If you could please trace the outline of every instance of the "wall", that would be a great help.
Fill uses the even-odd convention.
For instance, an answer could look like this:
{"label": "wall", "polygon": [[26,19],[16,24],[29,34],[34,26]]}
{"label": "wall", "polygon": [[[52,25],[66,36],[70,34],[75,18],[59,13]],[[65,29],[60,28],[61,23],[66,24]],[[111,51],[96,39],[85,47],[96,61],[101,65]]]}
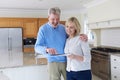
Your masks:
{"label": "wall", "polygon": [[101,45],[110,46],[116,47],[120,47],[120,28],[112,28],[108,29],[102,29],[101,32]]}
{"label": "wall", "polygon": [[[93,7],[91,7],[87,9],[88,11],[87,15],[88,17],[88,23],[92,23],[97,22],[105,21],[117,19],[120,19],[120,0],[107,0],[107,1],[103,3]],[[104,29],[97,29],[92,31],[95,33],[95,41],[94,45],[97,46],[102,45],[109,46],[120,47],[120,36],[119,38],[120,33],[118,32],[120,32],[120,28],[108,28]],[[103,27],[102,25],[101,27]]]}
{"label": "wall", "polygon": [[120,0],[107,0],[106,2],[97,6],[96,6],[89,8],[88,9],[88,22],[91,23],[96,22],[109,20],[116,19],[120,19]]}

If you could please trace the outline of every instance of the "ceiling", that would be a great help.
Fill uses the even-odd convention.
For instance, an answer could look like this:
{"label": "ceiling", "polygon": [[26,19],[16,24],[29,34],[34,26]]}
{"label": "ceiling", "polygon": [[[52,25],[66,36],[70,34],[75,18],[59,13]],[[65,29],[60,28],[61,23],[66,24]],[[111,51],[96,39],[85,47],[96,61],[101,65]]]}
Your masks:
{"label": "ceiling", "polygon": [[106,1],[107,0],[0,0],[0,11],[3,10],[3,11],[6,10],[17,10],[21,11],[19,10],[23,11],[22,10],[26,11],[28,10],[35,11],[44,10],[42,11],[46,10],[51,7],[56,7],[56,6],[61,8],[62,11],[65,11],[78,10],[88,7],[92,6],[99,3]]}

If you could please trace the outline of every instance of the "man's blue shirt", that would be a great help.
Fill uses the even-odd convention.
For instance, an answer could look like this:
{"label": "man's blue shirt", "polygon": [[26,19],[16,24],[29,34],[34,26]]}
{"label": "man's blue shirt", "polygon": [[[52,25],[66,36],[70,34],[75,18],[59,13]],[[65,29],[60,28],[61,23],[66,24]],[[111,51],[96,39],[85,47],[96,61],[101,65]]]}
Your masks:
{"label": "man's blue shirt", "polygon": [[50,62],[66,62],[66,57],[62,56],[53,56],[47,53],[46,52],[46,48],[52,48],[56,49],[57,53],[62,54],[64,54],[64,49],[66,41],[67,35],[65,31],[65,29],[64,25],[60,24],[58,24],[56,28],[54,28],[48,23],[47,23],[42,26],[40,28],[38,33],[36,42],[35,47],[35,51],[38,53],[40,53],[47,57],[49,63]]}

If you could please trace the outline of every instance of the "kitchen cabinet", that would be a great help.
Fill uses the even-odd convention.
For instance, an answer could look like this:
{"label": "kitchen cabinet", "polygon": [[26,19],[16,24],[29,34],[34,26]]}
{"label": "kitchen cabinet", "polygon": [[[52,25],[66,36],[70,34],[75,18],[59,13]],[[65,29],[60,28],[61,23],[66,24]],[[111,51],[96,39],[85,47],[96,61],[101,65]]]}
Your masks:
{"label": "kitchen cabinet", "polygon": [[[39,27],[46,23],[47,21],[48,23],[48,18],[39,18],[38,25]],[[61,24],[65,25],[65,21],[60,21]]]}
{"label": "kitchen cabinet", "polygon": [[21,18],[0,18],[0,27],[13,27],[11,28],[16,27],[22,27],[23,25],[23,19]]}
{"label": "kitchen cabinet", "polygon": [[0,67],[8,67],[19,66],[23,64],[23,60],[22,45],[22,29],[20,28],[0,28]]}
{"label": "kitchen cabinet", "polygon": [[65,21],[60,21],[61,24],[65,25]]}
{"label": "kitchen cabinet", "polygon": [[111,56],[111,80],[120,80],[120,54],[114,54],[112,55]]}
{"label": "kitchen cabinet", "polygon": [[39,27],[48,22],[48,18],[39,18],[38,23],[38,27]]}
{"label": "kitchen cabinet", "polygon": [[28,37],[26,38],[31,37],[36,37],[37,35],[38,29],[37,25],[38,27],[38,19],[36,18],[29,18],[31,19],[28,18],[26,19],[24,19],[23,26],[23,37]]}
{"label": "kitchen cabinet", "polygon": [[34,53],[34,47],[26,47],[25,49],[24,47],[24,51],[23,49],[24,53]]}
{"label": "kitchen cabinet", "polygon": [[88,25],[89,29],[98,29],[111,28],[116,28],[120,27],[120,19],[112,19],[114,20],[100,21],[102,22],[89,23]]}

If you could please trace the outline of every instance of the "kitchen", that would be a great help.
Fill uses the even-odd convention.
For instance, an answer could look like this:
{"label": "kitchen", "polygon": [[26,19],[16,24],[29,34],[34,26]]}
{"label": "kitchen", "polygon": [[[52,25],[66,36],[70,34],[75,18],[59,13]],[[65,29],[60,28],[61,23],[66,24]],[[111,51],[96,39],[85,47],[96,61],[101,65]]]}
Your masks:
{"label": "kitchen", "polygon": [[[87,4],[83,6],[85,7],[79,8],[79,6],[77,5],[73,7],[76,9],[66,10],[69,8],[63,5],[61,6],[59,5],[60,8],[62,8],[61,24],[62,22],[64,25],[64,21],[69,17],[72,16],[76,16],[80,21],[82,25],[87,27],[82,28],[82,33],[85,33],[89,35],[89,36],[92,35],[92,34],[88,34],[89,32],[87,31],[91,31],[93,34],[94,37],[88,39],[91,39],[89,40],[91,47],[101,46],[104,47],[108,47],[120,50],[120,39],[119,35],[120,27],[120,8],[119,10],[120,4],[119,6],[120,2],[119,0],[100,0],[102,1],[96,0],[83,0],[83,2],[82,4],[86,3]],[[17,27],[21,27],[23,32],[23,39],[36,39],[37,33],[39,26],[47,22],[47,9],[52,5],[56,3],[51,3],[51,5],[46,4],[47,6],[47,8],[44,8],[45,6],[40,6],[45,9],[37,8],[36,9],[37,5],[38,5],[36,0],[32,1],[27,5],[25,4],[24,6],[20,5],[20,3],[23,4],[22,2],[17,2],[15,0],[11,0],[13,1],[12,3],[8,1],[2,2],[0,4],[0,27],[12,27],[16,28]],[[44,59],[39,61],[40,66],[35,64],[36,60],[30,61],[32,56],[34,52],[34,48],[33,50],[34,45],[31,43],[33,45],[23,45],[23,51],[25,55],[22,56],[29,56],[30,58],[27,62],[26,60],[28,60],[23,58],[23,59],[26,64],[27,65],[23,67],[1,68],[0,70],[2,74],[7,75],[10,79],[11,80],[19,80],[16,78],[21,77],[18,79],[23,80],[37,80],[41,79],[48,80],[48,78],[46,79],[42,76],[43,74],[41,73],[45,72],[47,76],[47,67],[45,67],[46,72],[42,70],[44,69],[43,66],[46,66],[42,64],[46,64],[46,60]],[[26,75],[26,76],[23,77],[18,74],[19,76],[14,77],[15,73],[17,76],[17,71],[21,71],[19,73]],[[111,57],[113,58],[117,57],[118,60],[119,58],[119,57],[113,54]],[[113,73],[118,75],[119,75],[119,72],[117,73],[114,72],[114,69],[112,69]],[[46,1],[42,0],[38,0],[44,3]],[[36,3],[36,6],[30,7],[33,3],[34,6]],[[25,0],[26,3],[30,2],[30,0],[29,1]],[[114,79],[114,76],[112,80],[120,80],[118,79]],[[74,2],[70,1],[71,2],[67,2],[70,4]],[[30,66],[32,62],[33,64],[34,65]],[[28,73],[32,71],[33,71],[33,73]],[[36,66],[35,71],[34,70],[34,66],[35,68]],[[117,78],[117,77],[115,74],[115,78]],[[64,2],[60,1],[62,2],[61,4]],[[85,29],[89,28],[88,29],[88,30]],[[38,75],[42,74],[41,75],[41,76]],[[54,1],[57,2],[56,0]],[[97,80],[99,79],[94,79]],[[25,70],[25,74],[24,72]]]}

